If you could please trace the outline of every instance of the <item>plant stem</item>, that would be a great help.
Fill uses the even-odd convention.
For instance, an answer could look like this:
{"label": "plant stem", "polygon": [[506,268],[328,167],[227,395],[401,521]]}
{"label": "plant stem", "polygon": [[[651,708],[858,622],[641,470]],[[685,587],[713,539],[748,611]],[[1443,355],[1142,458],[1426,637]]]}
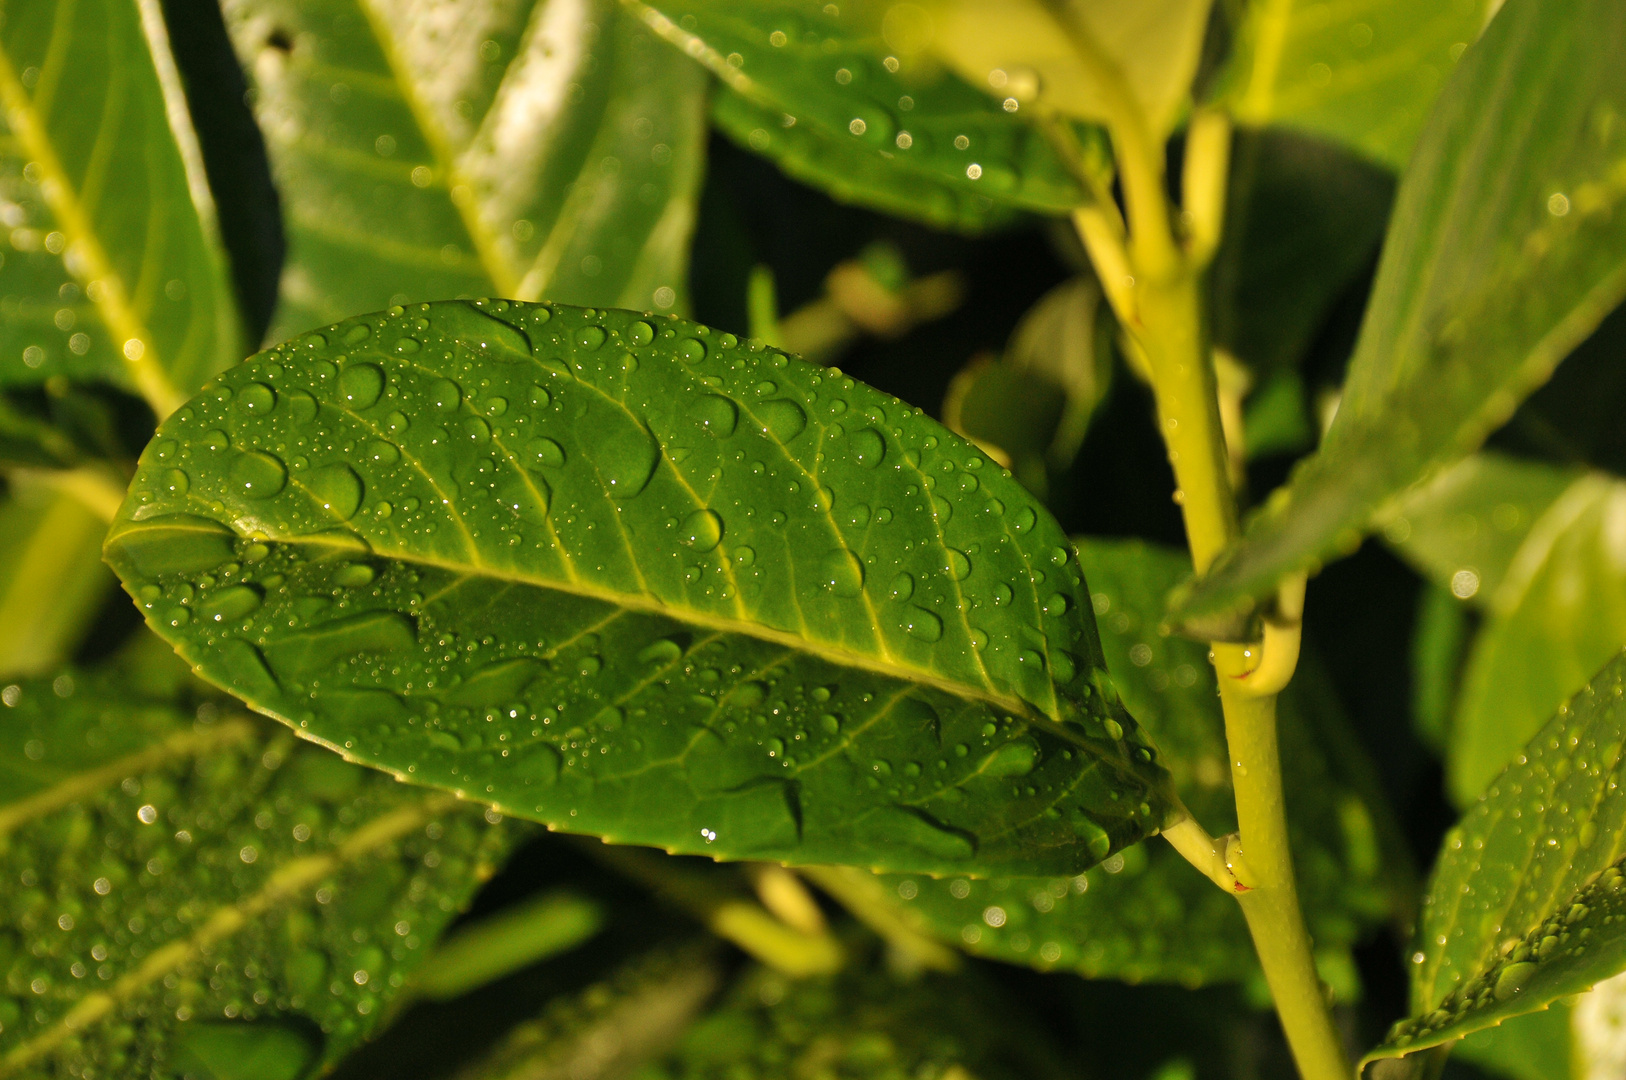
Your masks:
{"label": "plant stem", "polygon": [[[1081,210],[1074,218],[1124,328],[1151,374],[1160,430],[1167,445],[1195,570],[1200,576],[1240,533],[1216,381],[1202,306],[1201,275],[1219,239],[1229,126],[1210,116],[1195,126],[1188,144],[1185,196],[1194,211],[1192,241],[1184,246],[1173,236],[1161,152],[1120,72],[1077,21],[1058,15],[1085,67],[1096,77],[1110,106],[1108,122],[1124,187],[1128,236],[1115,235],[1110,215]],[[1300,592],[1288,603],[1292,654],[1261,661],[1262,646],[1214,643],[1212,653],[1219,682],[1235,790],[1240,842],[1228,862],[1242,888],[1236,892],[1296,1063],[1304,1080],[1347,1080],[1352,1075],[1322,992],[1298,900],[1288,839],[1276,734],[1275,694],[1290,676],[1296,654]],[[1215,850],[1185,837],[1175,846],[1218,882],[1226,878],[1211,865]],[[1265,685],[1257,688],[1246,680],[1263,663],[1270,665]],[[1279,629],[1270,643],[1285,640]]]}

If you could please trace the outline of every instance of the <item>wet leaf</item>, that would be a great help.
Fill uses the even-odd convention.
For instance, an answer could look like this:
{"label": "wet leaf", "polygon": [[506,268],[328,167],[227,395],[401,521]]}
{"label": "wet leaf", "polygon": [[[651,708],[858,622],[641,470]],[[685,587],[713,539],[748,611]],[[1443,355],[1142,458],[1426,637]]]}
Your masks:
{"label": "wet leaf", "polygon": [[1422,5],[1402,0],[1362,0],[1334,5],[1314,0],[1257,0],[1250,4],[1220,90],[1241,122],[1253,126],[1280,125],[1336,140],[1397,171],[1402,170],[1446,78],[1468,45],[1476,39],[1487,15],[1483,0],[1450,0]]}
{"label": "wet leaf", "polygon": [[0,678],[40,674],[65,662],[85,634],[99,605],[106,599],[114,580],[101,563],[100,550],[107,523],[73,495],[13,474],[9,492],[0,503]]}
{"label": "wet leaf", "polygon": [[[735,140],[772,159],[794,177],[829,191],[838,198],[943,227],[977,231],[1011,220],[1020,209],[1064,215],[1083,199],[1083,192],[1043,134],[1018,109],[1009,110],[974,83],[968,84],[925,52],[926,41],[881,5],[823,5],[807,0],[778,0],[745,8],[718,0],[662,0],[650,6],[632,5],[652,28],[716,74],[724,84],[714,114],[719,126]],[[1084,164],[1111,180],[1102,145],[1087,135]]]}
{"label": "wet leaf", "polygon": [[[1082,573],[1057,525],[1000,469],[916,410],[837,373],[690,323],[643,315],[495,302],[445,302],[350,320],[267,352],[229,373],[158,430],[110,536],[106,554],[155,628],[210,680],[355,758],[564,829],[681,852],[922,871],[1076,872],[1160,828],[1166,815],[1165,775],[1105,679]],[[184,495],[162,485],[172,471],[190,477]]]}
{"label": "wet leaf", "polygon": [[607,0],[497,0],[452,8],[401,0],[375,3],[358,0],[228,0],[223,6],[235,49],[249,73],[282,204],[290,246],[271,341],[389,303],[483,294],[657,310],[681,308],[705,136],[704,77]]}
{"label": "wet leaf", "polygon": [[1476,448],[1626,294],[1626,174],[1619,165],[1626,130],[1614,120],[1626,107],[1626,83],[1616,77],[1616,58],[1626,46],[1626,11],[1611,3],[1516,0],[1506,4],[1449,81],[1401,185],[1374,289],[1335,419],[1321,445],[1252,522],[1243,541],[1228,552],[1180,606],[1177,618],[1221,622],[1245,612],[1286,574],[1307,570],[1357,545],[1374,512],[1387,500]]}
{"label": "wet leaf", "polygon": [[404,977],[473,889],[480,866],[503,854],[514,828],[489,827],[476,809],[347,763],[267,722],[205,704],[195,721],[175,707],[133,698],[123,680],[68,673],[6,688],[0,720],[0,848],[11,871],[0,889],[0,963],[5,969],[0,995],[0,1076],[143,1075],[171,1060],[260,1062],[265,1071],[232,1075],[292,1077],[338,1060],[376,1025]]}
{"label": "wet leaf", "polygon": [[0,383],[37,384],[54,375],[110,381],[142,393],[162,414],[243,354],[243,335],[217,232],[214,209],[157,1],[88,0],[78,5],[33,4],[9,10],[0,37],[0,91],[5,139],[0,149],[0,198],[6,203],[10,243],[0,268],[0,290],[13,297],[0,321]]}
{"label": "wet leaf", "polygon": [[742,1076],[818,1076],[841,1080],[902,1080],[923,1076],[953,1077],[972,1076],[985,1080],[1041,1080],[1074,1075],[1047,1036],[1029,1017],[1010,1007],[1005,991],[968,973],[950,979],[933,973],[912,981],[899,980],[873,964],[853,964],[837,976],[791,981],[764,968],[750,968],[710,1013],[690,1028],[677,1050],[638,1075],[655,1080],[720,1080]]}
{"label": "wet leaf", "polygon": [[1422,910],[1412,968],[1411,1018],[1396,1025],[1366,1060],[1394,1057],[1443,1043],[1587,989],[1626,967],[1626,878],[1621,865],[1626,844],[1626,800],[1620,796],[1621,748],[1626,732],[1626,656],[1617,656],[1528,743],[1523,753],[1499,775],[1445,841]]}
{"label": "wet leaf", "polygon": [[[884,878],[900,912],[914,924],[979,955],[1045,969],[1064,968],[1092,977],[1202,985],[1260,978],[1250,938],[1235,899],[1219,891],[1164,842],[1151,842],[1076,877],[1004,877],[940,880],[895,876]],[[1160,750],[1183,801],[1209,831],[1219,834],[1235,829],[1234,805],[1214,676],[1203,643],[1158,634],[1163,598],[1190,568],[1183,553],[1142,543],[1085,539],[1077,541],[1115,683]],[[1360,995],[1350,951],[1362,929],[1395,909],[1393,864],[1358,788],[1343,771],[1352,764],[1319,730],[1338,708],[1305,688],[1316,672],[1306,671],[1281,700],[1280,728],[1294,856],[1323,976],[1345,1001]]]}

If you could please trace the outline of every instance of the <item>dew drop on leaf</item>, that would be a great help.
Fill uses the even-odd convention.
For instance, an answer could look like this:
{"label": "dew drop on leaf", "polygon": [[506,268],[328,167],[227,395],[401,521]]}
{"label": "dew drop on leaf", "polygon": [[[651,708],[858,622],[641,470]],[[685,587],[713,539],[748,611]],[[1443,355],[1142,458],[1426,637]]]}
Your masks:
{"label": "dew drop on leaf", "polygon": [[283,490],[288,479],[287,469],[281,460],[275,456],[261,451],[253,451],[238,455],[232,463],[230,470],[231,482],[247,497],[253,499],[265,499],[274,496]]}
{"label": "dew drop on leaf", "polygon": [[885,457],[886,445],[883,435],[871,428],[867,428],[852,434],[849,444],[853,460],[862,466],[872,468],[880,464]]}
{"label": "dew drop on leaf", "polygon": [[361,478],[346,463],[336,463],[314,470],[303,483],[324,510],[341,520],[348,520],[354,516],[361,504],[364,490]]}
{"label": "dew drop on leaf", "polygon": [[270,413],[274,409],[276,402],[275,392],[268,386],[259,382],[251,382],[240,390],[237,396],[237,406],[251,415],[262,415]]}
{"label": "dew drop on leaf", "polygon": [[820,563],[820,580],[822,585],[836,595],[843,597],[855,597],[861,593],[864,580],[863,564],[855,554],[845,549],[836,549],[826,555]]}
{"label": "dew drop on leaf", "polygon": [[370,363],[355,363],[345,368],[339,378],[339,388],[341,399],[353,409],[365,409],[377,402],[382,394],[385,383],[384,373],[377,365]]}
{"label": "dew drop on leaf", "polygon": [[686,517],[680,527],[680,541],[699,552],[706,552],[715,548],[721,540],[723,533],[723,523],[719,515],[708,509],[701,509],[695,511]]}
{"label": "dew drop on leaf", "polygon": [[753,412],[769,433],[781,444],[787,444],[801,434],[807,423],[807,417],[803,409],[796,403],[787,399],[772,399],[753,406]]}
{"label": "dew drop on leaf", "polygon": [[700,396],[690,408],[690,415],[711,434],[718,437],[727,437],[736,431],[738,419],[738,408],[733,401],[720,395],[707,394]]}
{"label": "dew drop on leaf", "polygon": [[941,639],[943,631],[943,623],[941,618],[933,612],[918,606],[910,606],[904,615],[903,628],[910,636],[925,642],[935,642]]}
{"label": "dew drop on leaf", "polygon": [[566,460],[565,452],[559,442],[544,436],[531,439],[526,448],[527,460],[532,465],[554,468],[563,466]]}

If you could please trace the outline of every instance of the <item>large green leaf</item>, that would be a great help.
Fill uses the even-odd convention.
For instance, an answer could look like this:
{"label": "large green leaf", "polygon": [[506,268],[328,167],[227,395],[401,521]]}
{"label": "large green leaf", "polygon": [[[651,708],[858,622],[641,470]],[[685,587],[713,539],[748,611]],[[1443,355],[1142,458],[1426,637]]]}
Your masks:
{"label": "large green leaf", "polygon": [[[879,4],[822,5],[811,0],[781,0],[744,6],[720,0],[659,0],[651,6],[628,1],[652,28],[706,66],[726,84],[715,113],[719,125],[736,140],[768,156],[797,178],[827,189],[838,197],[940,226],[976,230],[1010,219],[1018,209],[1061,215],[1079,204],[1085,195],[1041,132],[1027,122],[1015,97],[1008,108],[932,60],[909,27],[896,27]],[[1090,167],[1105,171],[1099,145],[1091,144]]]}
{"label": "large green leaf", "polygon": [[175,706],[139,700],[123,679],[66,674],[5,688],[0,718],[0,846],[8,871],[0,888],[0,1076],[137,1076],[201,1060],[260,1055],[281,1070],[255,1074],[291,1080],[337,1060],[376,1025],[406,974],[473,890],[481,867],[504,852],[513,827],[491,828],[474,808],[352,765],[265,722],[206,703],[193,718]]}
{"label": "large green leaf", "polygon": [[1535,736],[1445,840],[1422,912],[1412,966],[1411,1018],[1400,1023],[1366,1060],[1392,1057],[1446,1042],[1584,990],[1626,967],[1626,873],[1626,799],[1621,796],[1622,746],[1626,733],[1626,656],[1617,656]]}
{"label": "large green leaf", "polygon": [[[986,957],[1041,967],[1072,969],[1087,976],[1200,985],[1259,977],[1250,937],[1235,899],[1216,888],[1166,844],[1153,842],[1074,878],[1001,877],[934,881],[902,876],[885,879],[898,907],[913,923]],[[1164,596],[1190,568],[1183,553],[1137,542],[1079,540],[1077,547],[1092,593],[1106,655],[1126,704],[1158,745],[1183,801],[1207,828],[1219,834],[1236,827],[1218,690],[1204,644],[1157,634]],[[1350,951],[1363,927],[1397,909],[1395,869],[1363,797],[1337,765],[1345,763],[1311,722],[1329,723],[1337,707],[1306,693],[1303,677],[1282,697],[1280,730],[1294,853],[1322,975],[1345,1001],[1360,990]]]}
{"label": "large green leaf", "polygon": [[258,117],[265,132],[289,237],[282,303],[272,329],[272,341],[362,311],[418,300],[485,295],[661,309],[681,308],[705,135],[704,77],[607,0],[496,0],[430,9],[412,0],[224,0],[228,25],[239,56],[252,75]]}
{"label": "large green leaf", "polygon": [[1483,453],[1465,461],[1392,507],[1385,529],[1402,552],[1457,595],[1480,605],[1488,616],[1470,651],[1448,741],[1447,777],[1450,794],[1459,806],[1468,806],[1565,699],[1576,693],[1599,667],[1626,644],[1626,556],[1620,523],[1626,520],[1626,483],[1601,474]]}
{"label": "large green leaf", "polygon": [[1319,450],[1251,524],[1241,545],[1226,553],[1183,606],[1185,618],[1230,616],[1272,590],[1279,579],[1353,547],[1380,504],[1476,446],[1626,294],[1626,170],[1621,157],[1626,129],[1614,119],[1626,111],[1626,84],[1615,69],[1626,44],[1626,9],[1608,0],[1509,0],[1465,58],[1438,103],[1400,190],[1372,297],[1336,417]]}
{"label": "large green leaf", "polygon": [[1395,170],[1402,169],[1446,77],[1485,23],[1485,0],[1442,0],[1421,4],[1406,0],[1251,0],[1221,91],[1240,121],[1251,126],[1282,125],[1334,139]]}
{"label": "large green leaf", "polygon": [[141,391],[159,412],[166,412],[216,372],[243,356],[242,332],[216,229],[213,206],[157,0],[69,0],[9,6],[0,33],[0,192],[9,239],[0,267],[0,383],[38,383],[56,374],[107,380]]}
{"label": "large green leaf", "polygon": [[14,474],[10,492],[0,503],[0,678],[39,674],[67,660],[87,630],[99,604],[106,599],[114,580],[101,563],[100,550],[107,523],[78,498],[54,487]]}
{"label": "large green leaf", "polygon": [[209,679],[353,757],[566,829],[685,852],[933,872],[1076,872],[1159,829],[1169,814],[1165,775],[1107,681],[1082,573],[1059,527],[999,468],[915,409],[831,371],[690,323],[628,313],[484,301],[432,304],[355,319],[290,342],[230,372],[158,429],[111,533],[106,553],[154,627]]}

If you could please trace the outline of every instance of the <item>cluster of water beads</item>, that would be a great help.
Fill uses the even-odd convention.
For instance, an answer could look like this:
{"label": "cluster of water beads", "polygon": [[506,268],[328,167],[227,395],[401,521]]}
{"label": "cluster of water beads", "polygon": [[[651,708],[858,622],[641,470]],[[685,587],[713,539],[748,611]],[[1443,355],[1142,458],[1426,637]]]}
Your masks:
{"label": "cluster of water beads", "polygon": [[[187,1021],[252,1021],[316,1035],[306,1059],[334,1059],[371,1027],[422,951],[468,897],[475,861],[495,856],[503,838],[471,811],[410,816],[429,797],[283,735],[267,739],[263,727],[237,734],[244,721],[220,719],[212,704],[200,710],[198,756],[181,753],[19,827],[9,839],[21,873],[0,895],[5,925],[15,934],[0,1000],[0,1052],[43,1046],[76,1076],[143,1075],[193,1035]],[[7,725],[41,719],[38,755],[62,768],[92,770],[128,750],[132,706],[94,684],[64,703],[45,683],[22,687],[6,716]],[[359,829],[404,810],[410,817],[400,838],[339,863],[310,888],[259,911],[253,899],[291,868],[330,857]],[[52,1042],[67,1013],[92,992],[116,994],[112,1009],[59,1045]],[[124,979],[180,943],[208,939],[206,948],[181,954],[148,982],[126,987]],[[187,732],[185,716],[160,721],[146,708],[146,734],[153,743]]]}

